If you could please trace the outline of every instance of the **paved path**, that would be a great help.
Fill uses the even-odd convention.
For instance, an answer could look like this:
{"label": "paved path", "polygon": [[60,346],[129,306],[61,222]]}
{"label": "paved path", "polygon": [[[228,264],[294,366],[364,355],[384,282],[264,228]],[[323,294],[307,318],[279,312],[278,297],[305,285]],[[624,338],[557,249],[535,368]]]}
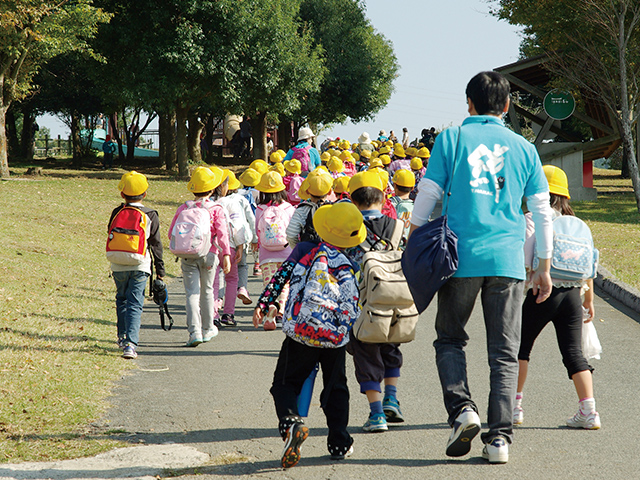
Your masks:
{"label": "paved path", "polygon": [[[39,470],[31,464],[0,467],[0,478],[106,478],[121,477],[152,478],[161,466],[174,466],[174,473],[195,479],[249,478],[332,479],[356,478],[433,479],[468,478],[561,479],[639,479],[640,461],[637,446],[638,359],[640,332],[639,316],[605,297],[596,297],[597,327],[604,351],[602,360],[594,360],[596,400],[603,427],[598,431],[571,430],[563,425],[578,406],[572,382],[567,379],[551,326],[544,331],[534,348],[524,403],[526,423],[517,430],[508,465],[488,465],[481,457],[482,443],[477,437],[468,456],[457,459],[447,458],[444,451],[449,432],[434,360],[433,348],[435,304],[422,315],[417,340],[403,347],[405,358],[398,394],[408,423],[381,434],[365,434],[360,428],[369,413],[365,397],[358,393],[352,362],[348,360],[348,377],[352,396],[350,430],[355,439],[355,455],[342,462],[331,462],[326,449],[326,428],[316,389],[308,422],[312,434],[303,446],[301,463],[285,472],[278,467],[282,448],[273,403],[268,391],[283,335],[281,331],[269,332],[254,329],[250,322],[251,307],[237,306],[238,328],[224,329],[216,339],[192,349],[181,346],[187,341],[181,279],[174,279],[170,286],[170,308],[177,325],[169,332],[161,331],[155,304],[145,306],[137,369],[118,383],[111,401],[113,406],[99,423],[105,430],[123,429],[132,444],[158,445],[157,461],[173,452],[182,462],[149,465],[141,454],[134,467],[115,468],[114,459],[106,460],[103,473],[77,463],[70,472],[61,464]],[[488,370],[481,310],[477,307],[468,327],[471,339],[467,352],[471,390],[485,421],[488,395]],[[250,291],[255,300],[261,288],[261,280],[250,276]]]}

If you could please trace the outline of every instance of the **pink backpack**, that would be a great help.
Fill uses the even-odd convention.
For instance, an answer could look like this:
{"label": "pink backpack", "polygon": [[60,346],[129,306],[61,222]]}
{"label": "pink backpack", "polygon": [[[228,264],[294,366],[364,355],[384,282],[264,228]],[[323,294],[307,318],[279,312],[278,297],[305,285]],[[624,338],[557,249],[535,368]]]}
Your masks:
{"label": "pink backpack", "polygon": [[270,205],[266,207],[258,223],[258,232],[260,245],[266,249],[272,251],[282,251],[289,245],[286,236],[286,230],[290,220],[290,216],[286,211],[283,204],[279,205]]}
{"label": "pink backpack", "polygon": [[293,152],[292,159],[296,159],[300,161],[301,167],[302,172],[308,172],[310,165],[310,158],[309,151],[311,147],[309,144],[305,147],[300,148],[294,147],[292,148]]}
{"label": "pink backpack", "polygon": [[178,214],[171,233],[170,246],[170,251],[179,258],[188,259],[198,259],[206,256],[212,247],[211,228],[211,215],[209,211],[202,202],[186,201],[187,207]]}

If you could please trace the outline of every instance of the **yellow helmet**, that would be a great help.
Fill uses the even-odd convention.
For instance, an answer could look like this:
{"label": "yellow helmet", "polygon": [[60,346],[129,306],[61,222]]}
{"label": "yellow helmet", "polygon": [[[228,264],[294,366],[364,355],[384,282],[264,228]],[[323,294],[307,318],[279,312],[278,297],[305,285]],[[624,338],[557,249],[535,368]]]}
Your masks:
{"label": "yellow helmet", "polygon": [[328,162],[331,157],[331,153],[328,152],[330,151],[326,151],[322,153],[320,157],[321,158],[321,162],[324,163]]}
{"label": "yellow helmet", "polygon": [[285,190],[285,186],[283,182],[282,176],[276,171],[268,171],[262,175],[260,181],[256,187],[257,190],[264,193],[275,193],[280,191]]}
{"label": "yellow helmet", "polygon": [[411,159],[411,161],[410,166],[412,170],[421,170],[423,167],[423,163],[421,158],[419,157],[415,157]]}
{"label": "yellow helmet", "polygon": [[269,157],[270,162],[273,164],[279,163],[282,162],[283,158],[283,157],[278,151],[274,151]]}
{"label": "yellow helmet", "polygon": [[393,177],[393,183],[399,186],[414,188],[415,184],[415,176],[413,172],[409,170],[405,169],[397,170]]}
{"label": "yellow helmet", "polygon": [[250,167],[249,167],[240,175],[239,179],[244,186],[249,187],[254,187],[260,182],[261,174],[256,170]]}
{"label": "yellow helmet", "polygon": [[296,174],[300,174],[301,172],[301,162],[296,159],[292,159],[284,162],[284,166],[285,170],[291,173]]}
{"label": "yellow helmet", "polygon": [[228,169],[224,169],[223,172],[224,172],[222,180],[223,182],[227,177],[228,179],[228,189],[231,190],[237,190],[242,185],[240,181],[235,176],[234,172]]}
{"label": "yellow helmet", "polygon": [[401,145],[397,144],[394,147],[394,155],[397,157],[403,158],[407,155],[406,154],[403,147]]}
{"label": "yellow helmet", "polygon": [[349,202],[340,202],[329,205],[321,206],[315,213],[313,217],[313,225],[320,237],[328,243],[341,248],[347,248],[354,247],[362,243],[365,239],[367,235],[367,230],[364,224],[362,215],[356,206]]}
{"label": "yellow helmet", "polygon": [[200,193],[207,192],[214,189],[219,186],[223,178],[223,171],[216,167],[215,171],[209,168],[200,166],[195,169],[187,186],[188,189],[193,193]]}
{"label": "yellow helmet", "polygon": [[350,179],[349,186],[349,193],[352,193],[360,188],[367,187],[372,187],[384,191],[384,187],[380,175],[376,171],[368,170],[366,171],[357,173]]}
{"label": "yellow helmet", "polygon": [[148,182],[145,176],[135,171],[131,171],[124,174],[121,179],[118,185],[118,189],[125,195],[131,197],[135,197],[141,195],[147,191],[148,187]]}
{"label": "yellow helmet", "polygon": [[568,180],[565,172],[560,168],[553,165],[544,165],[543,169],[549,185],[549,189],[550,193],[570,198],[568,187]]}
{"label": "yellow helmet", "polygon": [[268,163],[261,159],[255,159],[250,165],[251,168],[258,171],[261,175],[267,172],[269,168],[269,167]]}
{"label": "yellow helmet", "polygon": [[285,168],[283,165],[283,163],[279,162],[281,163],[276,163],[270,167],[269,171],[274,171],[278,172],[281,176],[284,176],[286,172],[285,173]]}
{"label": "yellow helmet", "polygon": [[327,166],[330,172],[341,172],[345,170],[343,162],[339,157],[334,156],[330,158],[331,159],[327,162]]}
{"label": "yellow helmet", "polygon": [[346,192],[348,192],[350,177],[346,176],[341,176],[336,178],[333,182],[333,184],[332,188],[334,192],[334,193],[339,194]]}
{"label": "yellow helmet", "polygon": [[406,156],[410,157],[414,158],[413,157],[417,156],[418,151],[419,150],[414,147],[409,147],[406,151]]}
{"label": "yellow helmet", "polygon": [[381,159],[377,158],[374,159],[373,158],[369,164],[368,169],[369,170],[376,168],[383,168],[384,165]]}
{"label": "yellow helmet", "polygon": [[391,162],[391,158],[388,156],[390,155],[382,154],[384,155],[380,155],[379,158],[382,162],[384,166],[389,165]]}

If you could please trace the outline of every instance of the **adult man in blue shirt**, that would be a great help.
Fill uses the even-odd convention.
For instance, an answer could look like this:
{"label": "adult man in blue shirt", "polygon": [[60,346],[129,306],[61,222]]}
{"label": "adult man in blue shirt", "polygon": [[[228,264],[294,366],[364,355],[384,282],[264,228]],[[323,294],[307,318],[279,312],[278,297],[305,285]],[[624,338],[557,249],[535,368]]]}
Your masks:
{"label": "adult man in blue shirt", "polygon": [[487,334],[487,346],[491,373],[488,418],[489,431],[482,434],[484,458],[491,463],[507,463],[508,448],[513,436],[512,410],[515,399],[518,370],[517,355],[520,341],[521,309],[525,273],[523,248],[526,223],[520,206],[524,196],[536,224],[537,255],[541,259],[539,269],[531,276],[538,303],[547,299],[552,287],[549,271],[552,246],[551,214],[548,187],[537,151],[533,145],[504,126],[502,115],[508,111],[510,85],[503,76],[495,72],[482,72],[469,81],[466,91],[469,115],[460,128],[448,128],[437,137],[426,174],[421,182],[411,219],[411,231],[427,222],[437,200],[447,191],[449,226],[458,236],[459,267],[457,271],[438,292],[438,310],[436,320],[436,361],[452,432],[447,445],[446,454],[454,457],[466,455],[481,426],[477,407],[471,398],[467,380],[465,349],[468,337],[464,329],[480,291]]}

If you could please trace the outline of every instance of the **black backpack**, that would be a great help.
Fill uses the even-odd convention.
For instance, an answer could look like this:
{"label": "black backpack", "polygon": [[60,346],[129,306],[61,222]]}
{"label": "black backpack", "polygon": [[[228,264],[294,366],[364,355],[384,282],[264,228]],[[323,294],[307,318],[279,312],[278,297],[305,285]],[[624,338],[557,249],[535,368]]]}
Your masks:
{"label": "black backpack", "polygon": [[302,230],[299,235],[299,242],[310,242],[318,244],[322,242],[321,238],[316,231],[313,225],[313,216],[318,208],[321,206],[330,204],[331,202],[324,201],[320,203],[310,202],[303,202],[297,207],[300,208],[304,206],[308,208],[307,216]]}

